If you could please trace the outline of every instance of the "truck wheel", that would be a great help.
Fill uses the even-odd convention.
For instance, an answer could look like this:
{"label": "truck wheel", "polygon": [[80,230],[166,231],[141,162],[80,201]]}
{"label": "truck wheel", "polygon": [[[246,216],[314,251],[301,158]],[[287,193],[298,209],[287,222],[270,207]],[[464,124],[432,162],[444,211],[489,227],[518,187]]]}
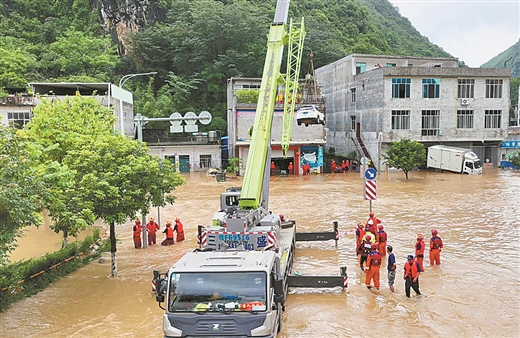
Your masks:
{"label": "truck wheel", "polygon": [[300,121],[297,122],[297,123],[299,127],[302,123]]}
{"label": "truck wheel", "polygon": [[305,126],[308,127],[310,125],[307,123],[305,123]]}

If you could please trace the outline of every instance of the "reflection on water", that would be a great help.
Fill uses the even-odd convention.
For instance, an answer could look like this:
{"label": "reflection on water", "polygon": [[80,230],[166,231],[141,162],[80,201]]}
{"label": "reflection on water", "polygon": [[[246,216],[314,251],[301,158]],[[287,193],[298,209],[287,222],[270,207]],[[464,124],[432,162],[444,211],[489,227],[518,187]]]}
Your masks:
{"label": "reflection on water", "polygon": [[[358,174],[325,174],[306,177],[275,177],[271,179],[270,209],[297,221],[299,231],[331,230],[333,221],[339,221],[341,235],[337,250],[333,241],[298,243],[294,271],[304,274],[339,274],[339,266],[348,266],[349,289],[292,289],[288,298],[281,337],[367,337],[386,336],[435,337],[440,336],[463,337],[518,337],[520,330],[518,318],[520,307],[518,300],[520,284],[518,245],[520,238],[520,172],[490,170],[479,176],[472,176],[442,173],[411,172],[408,182],[402,173],[381,174],[377,179],[377,200],[372,202],[374,213],[382,220],[397,259],[396,293],[392,294],[386,284],[386,270],[382,269],[382,290],[367,290],[364,286],[364,273],[359,269],[354,251],[355,239],[353,230],[357,222],[366,220],[371,203],[363,200],[363,181]],[[123,337],[161,337],[162,314],[150,289],[152,269],[164,271],[184,254],[196,246],[196,229],[198,224],[209,224],[214,213],[219,208],[219,194],[228,187],[241,185],[241,181],[231,180],[220,183],[202,174],[193,173],[186,176],[188,184],[176,190],[177,204],[160,210],[161,223],[179,216],[185,225],[188,240],[168,247],[155,246],[139,250],[133,248],[131,222],[117,227],[119,278],[110,278],[110,255],[104,264],[95,262],[64,278],[39,294],[11,306],[9,310],[0,314],[2,337]],[[405,298],[402,267],[408,254],[412,254],[417,232],[428,238],[432,228],[437,229],[446,246],[441,254],[442,266],[431,267],[425,262],[426,271],[420,278],[421,297]],[[156,209],[151,215],[158,217]]]}

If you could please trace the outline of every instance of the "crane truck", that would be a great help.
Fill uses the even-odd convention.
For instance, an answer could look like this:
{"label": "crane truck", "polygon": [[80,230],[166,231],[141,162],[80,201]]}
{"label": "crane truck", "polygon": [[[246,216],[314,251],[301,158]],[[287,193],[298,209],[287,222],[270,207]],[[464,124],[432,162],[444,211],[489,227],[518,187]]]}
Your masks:
{"label": "crane truck", "polygon": [[[199,247],[186,254],[165,273],[154,270],[154,282],[156,286],[156,300],[165,312],[163,316],[164,337],[275,337],[280,330],[288,287],[347,287],[346,267],[341,267],[339,276],[312,276],[291,274],[295,251],[295,241],[328,240],[338,240],[338,224],[334,221],[334,232],[297,233],[295,221],[286,221],[279,215],[270,212],[268,208],[270,169],[271,130],[277,86],[281,78],[285,79],[286,96],[297,89],[299,70],[304,33],[303,19],[299,28],[291,24],[286,28],[290,0],[277,0],[274,20],[270,28],[267,52],[254,124],[252,129],[250,150],[241,188],[229,189],[220,196],[221,208],[209,226],[199,226]],[[295,103],[285,99],[284,129],[282,137],[282,149],[287,149],[291,125]],[[280,72],[284,41],[289,45],[289,54],[287,58],[287,72],[284,78]]]}

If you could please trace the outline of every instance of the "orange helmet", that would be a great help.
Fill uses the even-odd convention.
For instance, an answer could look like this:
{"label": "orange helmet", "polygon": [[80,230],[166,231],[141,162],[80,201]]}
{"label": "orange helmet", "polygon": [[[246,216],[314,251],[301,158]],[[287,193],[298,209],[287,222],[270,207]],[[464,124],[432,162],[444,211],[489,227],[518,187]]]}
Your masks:
{"label": "orange helmet", "polygon": [[380,224],[378,227],[379,230],[383,230],[384,229],[383,225]]}
{"label": "orange helmet", "polygon": [[154,221],[154,217],[150,217],[149,219],[150,221]]}
{"label": "orange helmet", "polygon": [[172,222],[171,221],[167,221],[166,224],[167,226],[171,226],[172,224]]}
{"label": "orange helmet", "polygon": [[140,221],[141,220],[137,219],[136,218],[135,223],[140,223]]}
{"label": "orange helmet", "polygon": [[373,243],[371,246],[372,251],[373,250],[377,249],[378,245],[377,247],[377,244]]}
{"label": "orange helmet", "polygon": [[371,211],[369,214],[370,217],[373,217],[374,215],[373,211],[372,213]]}
{"label": "orange helmet", "polygon": [[367,241],[371,241],[372,237],[370,235],[366,235],[366,237],[365,237]]}
{"label": "orange helmet", "polygon": [[434,236],[438,234],[438,231],[435,229],[432,230],[432,235],[434,235]]}
{"label": "orange helmet", "polygon": [[417,237],[418,240],[423,240],[424,238],[425,237],[421,234],[418,234]]}

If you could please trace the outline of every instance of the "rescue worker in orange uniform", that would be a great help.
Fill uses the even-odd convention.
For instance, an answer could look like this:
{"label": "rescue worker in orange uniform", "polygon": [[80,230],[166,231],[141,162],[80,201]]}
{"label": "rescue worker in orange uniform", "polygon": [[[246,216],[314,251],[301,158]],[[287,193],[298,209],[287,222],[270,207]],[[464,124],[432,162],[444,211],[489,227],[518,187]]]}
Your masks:
{"label": "rescue worker in orange uniform", "polygon": [[379,290],[380,284],[380,268],[382,259],[382,255],[377,251],[378,245],[374,243],[371,246],[371,251],[368,256],[366,265],[365,269],[366,275],[365,283],[368,289],[371,289],[371,280],[374,279],[374,285],[378,291]]}
{"label": "rescue worker in orange uniform", "polygon": [[275,166],[274,162],[271,162],[271,166],[270,167],[271,171],[271,175],[274,175],[275,174],[275,170],[276,166]]}
{"label": "rescue worker in orange uniform", "polygon": [[142,225],[139,219],[136,219],[133,228],[133,237],[134,245],[136,249],[141,248],[142,244],[141,239]]}
{"label": "rescue worker in orange uniform", "polygon": [[442,247],[443,249],[443,244],[442,240],[438,235],[437,237],[438,231],[434,229],[433,229],[431,233],[432,233],[432,237],[430,240],[430,252],[429,250],[430,257],[430,265],[440,265],[441,263],[440,258],[440,254]]}
{"label": "rescue worker in orange uniform", "polygon": [[387,238],[387,234],[384,230],[384,229],[383,225],[379,225],[378,228],[379,245],[378,249],[379,253],[383,256],[386,256],[386,250]]}
{"label": "rescue worker in orange uniform", "polygon": [[424,237],[422,234],[418,234],[417,237],[417,241],[415,245],[415,257],[420,266],[422,271],[424,271],[424,265],[423,265],[425,246]]}
{"label": "rescue worker in orange uniform", "polygon": [[332,173],[336,173],[337,166],[335,161],[336,160],[332,159],[331,164],[331,171]]}
{"label": "rescue worker in orange uniform", "polygon": [[418,263],[414,259],[414,255],[408,255],[407,260],[404,267],[405,290],[407,298],[410,298],[410,287],[415,291],[417,295],[421,295],[419,288],[419,276],[422,271]]}
{"label": "rescue worker in orange uniform", "polygon": [[185,240],[183,225],[178,217],[175,220],[175,225],[173,229],[177,234],[176,239],[177,243],[178,242]]}
{"label": "rescue worker in orange uniform", "polygon": [[377,227],[372,219],[369,219],[366,225],[366,229],[365,227],[366,232],[369,232],[373,234],[376,242],[378,242],[379,238],[378,239],[379,235],[377,229]]}
{"label": "rescue worker in orange uniform", "polygon": [[358,250],[360,254],[360,269],[364,272],[364,268],[363,264],[367,261],[369,253],[371,252],[371,248],[372,244],[371,239],[372,241],[372,236],[367,234],[368,235],[365,235],[358,249]]}
{"label": "rescue worker in orange uniform", "polygon": [[341,172],[344,172],[342,173],[346,172],[346,164],[344,160],[342,160],[341,167]]}
{"label": "rescue worker in orange uniform", "polygon": [[360,253],[360,249],[359,249],[364,236],[366,235],[366,233],[362,223],[360,222],[358,222],[356,232],[355,230],[356,238],[356,255],[358,256]]}
{"label": "rescue worker in orange uniform", "polygon": [[169,221],[167,221],[165,230],[162,232],[166,234],[166,239],[161,242],[162,247],[163,246],[166,246],[174,244],[174,240],[173,235],[174,231],[172,227],[172,223]]}
{"label": "rescue worker in orange uniform", "polygon": [[292,162],[290,162],[288,166],[288,175],[293,175],[293,173],[294,167]]}
{"label": "rescue worker in orange uniform", "polygon": [[153,217],[151,217],[150,216],[149,221],[146,225],[146,227],[148,235],[148,245],[156,244],[156,232],[160,229],[159,225],[155,222]]}

